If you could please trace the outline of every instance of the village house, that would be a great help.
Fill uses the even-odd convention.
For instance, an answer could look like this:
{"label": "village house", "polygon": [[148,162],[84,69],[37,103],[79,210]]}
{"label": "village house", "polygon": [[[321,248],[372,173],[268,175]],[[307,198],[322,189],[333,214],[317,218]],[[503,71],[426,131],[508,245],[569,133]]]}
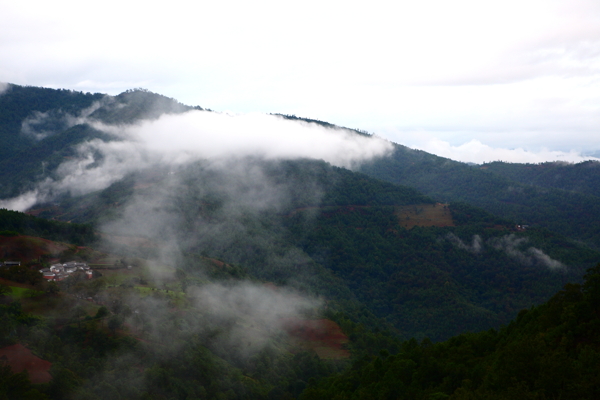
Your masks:
{"label": "village house", "polygon": [[45,279],[57,281],[61,281],[67,278],[71,274],[79,270],[86,272],[86,278],[90,280],[93,276],[93,273],[87,263],[71,261],[63,264],[54,264],[47,268],[41,269],[39,270],[43,275]]}
{"label": "village house", "polygon": [[56,274],[48,270],[49,271],[42,272],[44,279],[50,280],[54,280],[56,276]]}
{"label": "village house", "polygon": [[21,265],[21,262],[19,261],[5,261],[1,263],[0,262],[0,267],[4,267],[19,266]]}

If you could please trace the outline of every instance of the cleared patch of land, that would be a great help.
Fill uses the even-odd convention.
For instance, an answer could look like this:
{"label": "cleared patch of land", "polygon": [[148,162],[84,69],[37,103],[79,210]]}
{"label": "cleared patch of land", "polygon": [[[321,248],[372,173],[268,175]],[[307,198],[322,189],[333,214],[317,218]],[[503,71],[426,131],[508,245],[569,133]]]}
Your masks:
{"label": "cleared patch of land", "polygon": [[404,206],[395,206],[395,215],[398,217],[400,225],[409,229],[415,226],[427,227],[434,226],[438,227],[455,226],[450,210],[447,204],[438,203],[434,204],[420,204]]}
{"label": "cleared patch of land", "polygon": [[11,368],[14,373],[19,373],[26,370],[32,383],[36,384],[47,383],[51,381],[52,377],[49,372],[52,363],[33,355],[29,349],[20,344],[17,344],[0,349],[0,358],[5,358],[7,363]]}
{"label": "cleared patch of land", "polygon": [[297,319],[287,319],[284,324],[284,328],[289,335],[296,340],[300,348],[313,350],[321,359],[346,359],[350,357],[350,352],[343,347],[350,340],[342,331],[338,324],[328,319],[309,320]]}
{"label": "cleared patch of land", "polygon": [[14,260],[27,261],[37,259],[42,255],[57,256],[63,252],[72,248],[76,249],[76,247],[68,245],[64,243],[55,242],[37,237],[20,235],[12,237],[0,236],[0,257],[7,260],[16,259]]}

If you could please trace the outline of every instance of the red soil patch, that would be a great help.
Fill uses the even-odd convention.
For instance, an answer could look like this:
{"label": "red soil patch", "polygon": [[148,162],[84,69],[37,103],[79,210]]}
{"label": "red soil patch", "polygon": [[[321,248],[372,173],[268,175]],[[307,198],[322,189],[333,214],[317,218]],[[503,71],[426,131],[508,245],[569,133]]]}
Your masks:
{"label": "red soil patch", "polygon": [[455,226],[450,210],[447,204],[437,203],[435,204],[420,204],[405,206],[397,206],[395,210],[395,214],[398,218],[400,225],[408,229],[409,229],[415,226],[427,227],[434,226],[438,227]]}
{"label": "red soil patch", "polygon": [[294,318],[284,320],[283,328],[291,337],[297,340],[300,346],[314,350],[320,358],[335,359],[345,359],[350,357],[350,352],[343,347],[350,340],[342,331],[338,324],[328,319],[310,320],[306,320]]}
{"label": "red soil patch", "polygon": [[57,255],[70,248],[67,244],[55,242],[42,238],[26,236],[25,235],[10,237],[0,236],[0,257],[8,260],[13,259],[25,262],[37,259],[42,255],[50,254],[51,255]]}
{"label": "red soil patch", "polygon": [[14,373],[19,373],[26,370],[32,383],[36,384],[47,383],[52,380],[49,370],[52,364],[48,361],[39,358],[32,354],[30,350],[20,344],[14,345],[0,349],[0,359],[5,359],[7,363],[11,368]]}
{"label": "red soil patch", "polygon": [[209,258],[208,260],[215,266],[219,268],[223,268],[226,264],[223,262],[219,260]]}

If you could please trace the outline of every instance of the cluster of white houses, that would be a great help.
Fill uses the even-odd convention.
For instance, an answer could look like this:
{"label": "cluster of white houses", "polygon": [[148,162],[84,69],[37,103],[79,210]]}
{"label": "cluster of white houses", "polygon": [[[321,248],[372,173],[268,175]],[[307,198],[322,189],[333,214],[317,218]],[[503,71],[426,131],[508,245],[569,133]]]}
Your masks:
{"label": "cluster of white houses", "polygon": [[39,271],[43,274],[45,279],[49,280],[58,281],[62,281],[70,275],[78,270],[85,271],[87,279],[91,279],[93,276],[92,270],[90,268],[86,263],[71,261],[64,264],[53,264],[48,268],[44,268]]}

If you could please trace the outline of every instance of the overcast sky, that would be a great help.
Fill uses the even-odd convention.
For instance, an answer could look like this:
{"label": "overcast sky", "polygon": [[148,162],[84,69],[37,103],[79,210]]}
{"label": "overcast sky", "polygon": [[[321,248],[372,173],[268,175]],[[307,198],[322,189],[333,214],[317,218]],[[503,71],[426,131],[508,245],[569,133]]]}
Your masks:
{"label": "overcast sky", "polygon": [[490,161],[539,162],[547,160],[581,161],[581,156],[600,151],[600,1],[510,1],[372,1],[368,2],[317,1],[291,2],[271,1],[174,1],[156,3],[119,0],[95,1],[0,1],[0,82],[117,94],[129,88],[142,87],[188,104],[237,113],[253,112],[294,114],[368,131],[398,143],[462,161]]}

